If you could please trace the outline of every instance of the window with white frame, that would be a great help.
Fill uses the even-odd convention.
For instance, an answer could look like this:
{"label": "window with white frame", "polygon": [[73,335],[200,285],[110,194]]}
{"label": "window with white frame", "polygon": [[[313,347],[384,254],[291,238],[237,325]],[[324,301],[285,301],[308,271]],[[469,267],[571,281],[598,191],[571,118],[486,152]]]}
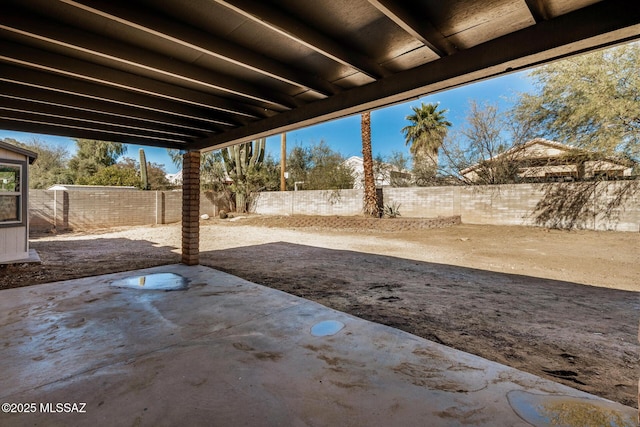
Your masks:
{"label": "window with white frame", "polygon": [[23,167],[21,164],[7,163],[0,163],[0,224],[22,223],[22,187]]}

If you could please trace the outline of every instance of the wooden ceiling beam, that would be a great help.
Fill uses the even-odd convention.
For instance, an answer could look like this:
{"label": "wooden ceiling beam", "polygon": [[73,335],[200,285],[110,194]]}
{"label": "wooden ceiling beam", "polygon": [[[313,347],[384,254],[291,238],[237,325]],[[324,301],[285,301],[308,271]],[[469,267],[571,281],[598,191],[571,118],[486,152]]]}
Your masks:
{"label": "wooden ceiling beam", "polygon": [[212,90],[259,102],[263,105],[275,104],[290,108],[301,105],[292,96],[275,93],[267,89],[248,84],[238,79],[168,58],[148,50],[134,47],[114,40],[104,43],[104,39],[94,34],[50,23],[32,16],[4,10],[0,6],[0,29],[24,39],[27,45],[30,39],[39,44],[43,42],[55,48],[67,51],[70,59],[77,55],[90,55],[103,63],[112,64],[112,68],[138,69],[141,74],[157,75],[159,81],[165,78],[190,87],[199,88],[204,92]]}
{"label": "wooden ceiling beam", "polygon": [[162,39],[166,41],[192,49],[205,55],[223,60],[235,65],[271,78],[308,90],[327,96],[341,92],[340,88],[309,70],[303,70],[289,64],[285,64],[213,35],[158,16],[145,10],[136,7],[135,3],[124,4],[112,1],[90,0],[57,0],[69,5],[100,16]]}
{"label": "wooden ceiling beam", "polygon": [[392,74],[366,55],[349,48],[343,43],[338,42],[313,28],[309,24],[302,22],[269,4],[261,1],[247,0],[213,0],[217,3],[225,6],[239,14],[269,29],[285,36],[335,61],[358,71],[376,80]]}
{"label": "wooden ceiling beam", "polygon": [[0,81],[0,98],[34,102],[35,103],[91,113],[98,113],[107,117],[126,118],[151,126],[157,126],[169,129],[196,134],[218,133],[222,130],[222,126],[207,126],[202,123],[154,111],[111,102],[102,101],[95,98],[86,98],[80,95],[58,92],[52,93],[50,90]]}
{"label": "wooden ceiling beam", "polygon": [[624,42],[640,39],[640,4],[621,0],[604,0],[595,4],[489,41],[468,49],[367,85],[358,87],[324,100],[317,101],[300,108],[265,119],[194,142],[193,146],[198,149],[219,148],[264,137],[398,103],[422,96],[539,65],[555,60]]}
{"label": "wooden ceiling beam", "polygon": [[173,138],[154,136],[122,129],[111,126],[104,126],[86,125],[79,123],[72,118],[66,119],[54,119],[50,117],[39,117],[26,113],[0,110],[0,125],[2,129],[23,131],[27,130],[32,133],[40,133],[77,138],[83,138],[144,145],[157,146],[171,148],[184,149],[186,145],[183,140]]}
{"label": "wooden ceiling beam", "polygon": [[88,100],[97,100],[168,115],[198,122],[208,126],[236,127],[238,124],[215,115],[213,111],[190,105],[181,104],[171,101],[118,89],[80,80],[74,81],[72,85],[67,77],[15,66],[0,63],[0,82],[6,82],[34,88],[43,89],[58,93],[80,96]]}
{"label": "wooden ceiling beam", "polygon": [[546,7],[545,0],[525,0],[527,6],[532,16],[537,23],[551,19],[551,15]]}
{"label": "wooden ceiling beam", "polygon": [[451,55],[457,52],[457,48],[437,30],[427,17],[418,15],[415,10],[410,10],[404,7],[398,1],[390,0],[367,0],[374,6],[405,31],[421,42],[440,57]]}
{"label": "wooden ceiling beam", "polygon": [[257,118],[261,116],[262,108],[255,106],[247,105],[217,96],[173,85],[137,75],[117,70],[93,63],[82,61],[47,51],[36,49],[23,45],[0,40],[0,62],[11,64],[94,84],[119,90],[188,105],[195,106],[211,110],[212,114],[217,111],[241,117],[252,118]]}
{"label": "wooden ceiling beam", "polygon": [[193,132],[190,133],[178,130],[167,129],[160,126],[146,126],[135,118],[119,117],[110,116],[97,112],[80,111],[70,108],[39,103],[32,101],[13,98],[9,98],[4,94],[0,94],[2,101],[0,104],[0,112],[16,112],[30,115],[41,120],[49,119],[54,121],[57,120],[67,120],[71,117],[81,125],[88,126],[93,126],[96,130],[102,127],[117,128],[124,132],[132,132],[151,136],[178,140],[184,142],[197,138],[198,136],[203,137],[204,135]]}

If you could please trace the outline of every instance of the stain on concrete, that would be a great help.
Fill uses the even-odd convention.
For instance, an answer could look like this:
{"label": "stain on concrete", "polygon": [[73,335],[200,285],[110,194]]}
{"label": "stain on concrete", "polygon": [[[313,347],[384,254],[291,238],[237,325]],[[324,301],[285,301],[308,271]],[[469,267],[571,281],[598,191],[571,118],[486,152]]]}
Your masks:
{"label": "stain on concrete", "polygon": [[367,388],[369,384],[361,383],[352,383],[337,381],[331,380],[330,382],[336,386],[345,389],[363,388]]}
{"label": "stain on concrete", "polygon": [[82,318],[73,318],[67,319],[63,322],[63,326],[67,328],[71,328],[73,329],[82,327],[86,322],[86,318],[84,317],[80,317]]}
{"label": "stain on concrete", "polygon": [[[487,382],[478,375],[473,376],[467,375],[466,371],[459,371],[460,375],[455,371],[447,373],[447,370],[440,369],[442,367],[427,364],[423,365],[408,362],[404,362],[391,369],[395,372],[402,375],[411,383],[419,387],[424,387],[435,390],[459,393],[466,393],[479,391],[487,387]],[[456,376],[460,376],[459,380]]]}
{"label": "stain on concrete", "polygon": [[236,342],[231,345],[235,348],[242,351],[250,352],[255,350],[254,348],[248,345],[243,343]]}
{"label": "stain on concrete", "polygon": [[437,412],[434,414],[441,418],[455,420],[455,424],[470,425],[475,425],[485,421],[487,419],[486,415],[482,415],[484,407],[478,407],[467,409],[457,406],[453,406],[442,411]]}
{"label": "stain on concrete", "polygon": [[332,349],[331,348],[331,347],[327,345],[315,346],[317,345],[307,344],[309,345],[304,345],[303,347],[314,352],[324,351]]}
{"label": "stain on concrete", "polygon": [[521,418],[537,427],[557,426],[576,427],[637,427],[636,421],[632,411],[622,411],[620,404],[599,400],[585,399],[560,395],[542,395],[517,390],[507,393],[509,403],[514,410]]}
{"label": "stain on concrete", "polygon": [[282,358],[284,354],[277,352],[256,352],[251,354],[255,357],[260,360],[265,360],[276,361]]}
{"label": "stain on concrete", "polygon": [[259,360],[265,360],[276,361],[282,358],[283,354],[279,352],[263,351],[258,351],[254,348],[244,343],[235,342],[231,345],[237,349],[249,353]]}

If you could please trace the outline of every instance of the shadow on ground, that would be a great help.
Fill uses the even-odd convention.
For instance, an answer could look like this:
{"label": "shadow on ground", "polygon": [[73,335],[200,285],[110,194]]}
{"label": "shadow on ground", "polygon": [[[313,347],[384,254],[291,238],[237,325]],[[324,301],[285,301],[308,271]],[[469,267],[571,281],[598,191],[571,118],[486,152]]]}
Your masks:
{"label": "shadow on ground", "polygon": [[[253,282],[281,290],[365,319],[397,328],[440,343],[535,374],[635,408],[638,354],[637,335],[637,314],[640,304],[640,293],[588,286],[572,283],[364,253],[279,242],[201,253],[201,264],[227,272]],[[22,264],[0,267],[0,289],[120,272],[180,262],[180,256],[174,247],[157,245],[150,241],[121,238],[98,238],[88,240],[36,241],[32,243],[44,262],[40,265]]]}
{"label": "shadow on ground", "polygon": [[134,240],[123,238],[102,238],[89,239],[50,241],[32,241],[29,246],[38,252],[42,262],[41,264],[26,264],[0,265],[0,289],[5,289],[119,272],[181,262],[180,254],[172,251],[177,248],[166,246],[157,246],[153,242],[142,240]]}
{"label": "shadow on ground", "polygon": [[335,250],[281,242],[201,253],[201,263],[267,286],[278,289],[369,320],[391,326],[437,342],[505,364],[637,408],[635,386],[638,360],[637,331],[637,312],[640,307],[640,295],[636,293],[526,276],[507,274],[455,266],[430,263],[358,252]]}

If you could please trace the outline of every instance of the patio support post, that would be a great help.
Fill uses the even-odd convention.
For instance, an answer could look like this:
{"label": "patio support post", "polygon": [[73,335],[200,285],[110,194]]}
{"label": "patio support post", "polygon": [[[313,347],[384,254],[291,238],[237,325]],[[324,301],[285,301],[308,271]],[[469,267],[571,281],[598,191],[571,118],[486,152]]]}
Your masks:
{"label": "patio support post", "polygon": [[182,196],[182,263],[188,265],[199,265],[199,218],[200,196],[200,151],[190,151],[183,154],[183,173]]}

